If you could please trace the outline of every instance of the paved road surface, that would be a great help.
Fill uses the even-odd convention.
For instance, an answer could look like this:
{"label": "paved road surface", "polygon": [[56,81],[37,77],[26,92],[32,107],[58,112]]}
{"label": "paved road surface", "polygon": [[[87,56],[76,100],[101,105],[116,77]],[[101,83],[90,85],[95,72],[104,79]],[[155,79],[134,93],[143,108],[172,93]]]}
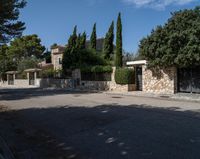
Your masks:
{"label": "paved road surface", "polygon": [[99,93],[84,93],[49,90],[44,91],[35,89],[36,90],[0,90],[0,104],[8,107],[1,110],[0,117],[0,136],[4,137],[17,158],[22,159],[26,158],[37,159],[64,159],[68,158],[89,159],[161,159],[200,159],[200,116],[199,112],[200,108],[200,103],[196,103],[180,101],[172,101],[164,99],[111,95]]}

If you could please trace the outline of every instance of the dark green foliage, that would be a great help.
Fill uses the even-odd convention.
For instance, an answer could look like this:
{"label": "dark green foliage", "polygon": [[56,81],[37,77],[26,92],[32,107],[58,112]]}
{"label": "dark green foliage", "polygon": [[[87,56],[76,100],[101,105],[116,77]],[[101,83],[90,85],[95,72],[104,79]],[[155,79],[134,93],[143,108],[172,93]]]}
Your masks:
{"label": "dark green foliage", "polygon": [[16,70],[17,65],[15,61],[13,61],[13,59],[9,56],[8,51],[9,47],[7,45],[3,45],[1,46],[0,47],[0,78],[2,78],[2,76],[5,76],[5,72],[9,71]]}
{"label": "dark green foliage", "polygon": [[85,49],[86,47],[86,42],[87,36],[85,32],[84,32],[81,37],[80,42],[79,50],[80,49]]}
{"label": "dark green foliage", "polygon": [[115,80],[117,84],[123,84],[121,85],[130,84],[135,84],[135,71],[133,69],[123,68],[117,68],[115,74]]}
{"label": "dark green foliage", "polygon": [[40,75],[40,78],[54,78],[56,71],[55,71],[52,69],[46,69],[48,70],[44,70],[40,73],[39,77]]}
{"label": "dark green foliage", "polygon": [[114,49],[113,45],[114,37],[114,22],[112,22],[108,31],[106,34],[106,36],[104,42],[103,52],[104,52],[105,59],[110,59],[112,54],[113,54],[113,49]]}
{"label": "dark green foliage", "polygon": [[37,58],[41,58],[43,53],[44,53],[45,49],[45,48],[41,43],[41,39],[36,35],[27,35],[29,36],[24,36],[20,38],[16,38],[15,40],[10,43],[9,52],[9,56],[13,57],[18,62],[22,61],[21,60],[21,59],[26,58],[33,56],[35,56]]}
{"label": "dark green foliage", "polygon": [[194,9],[189,9],[178,11],[172,14],[172,16],[164,26],[159,26],[154,30],[152,32],[150,36],[148,36],[141,41],[139,51],[141,55],[145,57],[145,59],[149,61],[149,66],[159,66],[164,67],[168,66],[187,67],[192,67],[200,65],[200,8],[198,7]]}
{"label": "dark green foliage", "polygon": [[117,27],[116,42],[116,49],[115,62],[115,66],[118,67],[122,67],[122,26],[121,17],[121,13],[119,13],[117,23]]}
{"label": "dark green foliage", "polygon": [[81,76],[82,80],[89,81],[111,81],[111,79],[112,67],[110,66],[100,66],[96,65],[98,66],[82,67],[81,70]]}
{"label": "dark green foliage", "polygon": [[45,58],[46,63],[51,63],[51,52],[47,50],[43,55],[44,60]]}
{"label": "dark green foliage", "polygon": [[25,72],[21,72],[17,74],[16,73],[15,79],[27,79],[27,73]]}
{"label": "dark green foliage", "polygon": [[87,72],[81,72],[81,80],[84,81],[111,81],[111,73],[101,73]]}
{"label": "dark green foliage", "polygon": [[81,72],[90,73],[90,72],[95,73],[112,73],[112,67],[110,66],[100,66],[96,65],[98,66],[83,67],[81,68]]}
{"label": "dark green foliage", "polygon": [[17,70],[20,72],[22,72],[27,69],[36,68],[38,67],[38,63],[41,62],[41,61],[34,57],[28,57],[26,58],[21,60],[17,67]]}
{"label": "dark green foliage", "polygon": [[10,39],[20,36],[21,36],[23,30],[25,29],[24,24],[23,22],[19,21],[17,21],[19,17],[19,9],[23,8],[25,6],[26,2],[23,0],[0,0],[0,46],[2,43],[6,43],[10,41]]}
{"label": "dark green foliage", "polygon": [[77,26],[75,26],[74,29],[73,33],[70,37],[68,41],[67,48],[71,49],[75,49],[77,45],[76,46],[77,40]]}
{"label": "dark green foliage", "polygon": [[69,70],[79,68],[91,66],[100,65],[106,65],[107,63],[107,61],[99,54],[97,54],[96,50],[92,49],[86,49],[85,42],[86,44],[86,33],[80,34],[77,36],[76,34],[77,30],[76,26],[72,35],[71,35],[69,39],[68,44],[65,51],[64,52],[62,65],[63,69],[63,73],[66,74]]}
{"label": "dark green foliage", "polygon": [[97,46],[96,42],[97,38],[96,31],[96,22],[93,27],[93,29],[90,39],[90,48],[96,50],[96,44]]}
{"label": "dark green foliage", "polygon": [[81,35],[80,33],[78,36],[76,40],[76,48],[79,49],[85,49],[86,47],[86,33],[85,32]]}
{"label": "dark green foliage", "polygon": [[62,62],[62,66],[63,74],[67,74],[68,70],[72,68],[76,62],[76,60],[78,57],[78,52],[79,48],[78,50],[79,45],[80,37],[81,36],[77,37],[77,26],[75,26],[73,32],[73,33],[69,38],[67,46],[64,52]]}

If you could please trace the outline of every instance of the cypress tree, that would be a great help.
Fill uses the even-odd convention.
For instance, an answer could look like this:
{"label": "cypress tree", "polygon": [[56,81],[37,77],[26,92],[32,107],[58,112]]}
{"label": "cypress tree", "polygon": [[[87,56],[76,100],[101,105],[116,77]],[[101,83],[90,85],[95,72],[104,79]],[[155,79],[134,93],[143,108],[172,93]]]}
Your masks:
{"label": "cypress tree", "polygon": [[122,67],[122,26],[121,17],[121,13],[119,13],[117,22],[117,26],[116,41],[116,51],[115,62],[115,66],[118,67]]}
{"label": "cypress tree", "polygon": [[96,42],[97,38],[96,31],[96,22],[93,27],[93,29],[90,39],[90,45],[91,49],[95,49],[96,51]]}
{"label": "cypress tree", "polygon": [[85,49],[86,47],[86,40],[87,36],[85,32],[81,35],[80,42],[80,49]]}
{"label": "cypress tree", "polygon": [[77,37],[77,26],[75,26],[73,32],[73,33],[70,37],[68,41],[68,43],[67,47],[71,49],[76,47]]}
{"label": "cypress tree", "polygon": [[63,73],[65,76],[68,68],[69,70],[72,64],[72,60],[74,57],[75,56],[74,53],[76,49],[77,45],[77,38],[78,40],[77,33],[77,26],[75,26],[73,32],[73,34],[69,37],[67,46],[64,52],[62,62],[62,67]]}
{"label": "cypress tree", "polygon": [[106,36],[104,42],[104,46],[103,50],[105,59],[110,59],[111,55],[112,53],[113,55],[113,48],[114,34],[114,23],[113,20],[108,31],[106,34]]}

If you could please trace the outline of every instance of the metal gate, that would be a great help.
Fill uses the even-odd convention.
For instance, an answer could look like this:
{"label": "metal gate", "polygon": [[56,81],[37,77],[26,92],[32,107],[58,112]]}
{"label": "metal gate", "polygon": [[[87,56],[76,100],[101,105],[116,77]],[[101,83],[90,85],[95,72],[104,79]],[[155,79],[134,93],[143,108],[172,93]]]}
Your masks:
{"label": "metal gate", "polygon": [[142,67],[136,67],[136,88],[138,91],[142,91],[143,87],[142,89]]}
{"label": "metal gate", "polygon": [[194,93],[200,93],[200,67],[196,67],[198,68],[184,68],[178,69],[178,90],[179,92]]}
{"label": "metal gate", "polygon": [[30,72],[29,75],[29,85],[35,85],[35,79],[34,72]]}

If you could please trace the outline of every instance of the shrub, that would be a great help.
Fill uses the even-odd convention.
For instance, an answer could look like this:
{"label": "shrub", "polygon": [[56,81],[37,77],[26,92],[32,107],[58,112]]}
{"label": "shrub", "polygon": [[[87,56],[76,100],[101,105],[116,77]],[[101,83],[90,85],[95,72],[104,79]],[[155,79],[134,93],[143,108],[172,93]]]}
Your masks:
{"label": "shrub", "polygon": [[19,79],[27,79],[27,73],[23,72],[16,74],[16,77],[14,78]]}
{"label": "shrub", "polygon": [[110,66],[92,66],[90,67],[85,67],[81,69],[81,72],[88,73],[111,73],[112,71],[112,67]]}
{"label": "shrub", "polygon": [[116,68],[115,76],[115,80],[117,84],[125,85],[126,84],[135,84],[135,71],[133,69],[123,68],[118,68],[117,70]]}
{"label": "shrub", "polygon": [[54,78],[54,73],[56,72],[52,69],[46,69],[48,70],[43,70],[40,75],[42,79],[43,78]]}
{"label": "shrub", "polygon": [[37,68],[38,67],[38,63],[41,61],[34,57],[29,57],[27,58],[26,58],[20,61],[20,62],[17,67],[17,70],[20,72],[22,72],[27,69],[33,68]]}

